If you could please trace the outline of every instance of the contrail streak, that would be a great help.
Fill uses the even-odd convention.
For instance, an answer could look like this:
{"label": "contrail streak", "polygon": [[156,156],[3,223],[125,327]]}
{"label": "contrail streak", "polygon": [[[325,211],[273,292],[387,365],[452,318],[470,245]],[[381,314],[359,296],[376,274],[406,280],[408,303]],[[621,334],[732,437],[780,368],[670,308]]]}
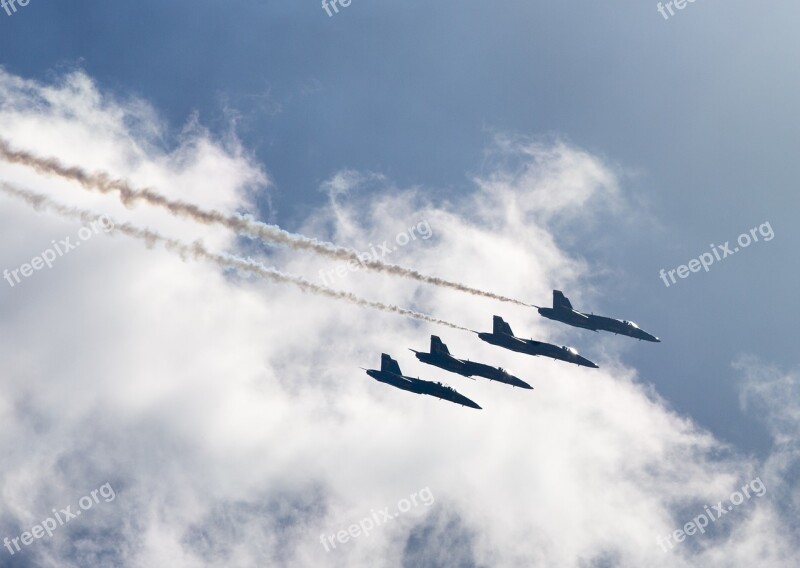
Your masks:
{"label": "contrail streak", "polygon": [[126,181],[112,178],[105,172],[92,173],[78,167],[64,165],[56,159],[39,157],[29,152],[12,149],[6,141],[0,138],[0,157],[9,162],[27,166],[43,174],[54,175],[77,182],[86,189],[98,191],[105,194],[118,191],[122,202],[127,205],[140,201],[165,209],[174,215],[191,219],[200,223],[222,225],[238,233],[246,234],[259,239],[265,243],[286,246],[295,250],[307,250],[335,259],[355,262],[367,269],[408,278],[435,286],[453,289],[473,295],[525,306],[530,304],[509,297],[482,290],[456,282],[424,274],[416,270],[373,259],[363,259],[356,250],[285,231],[276,226],[250,220],[238,215],[231,215],[204,209],[194,204],[169,198],[151,189],[133,189]]}
{"label": "contrail streak", "polygon": [[393,305],[364,299],[354,294],[317,285],[299,276],[284,273],[252,260],[224,254],[212,253],[199,242],[195,242],[190,245],[161,235],[155,232],[137,227],[129,223],[117,224],[110,218],[84,210],[63,205],[42,194],[22,189],[0,181],[0,191],[22,200],[36,209],[46,209],[66,217],[79,219],[86,223],[103,219],[110,221],[113,226],[110,232],[118,232],[145,241],[150,247],[160,242],[169,250],[186,257],[209,261],[223,268],[236,268],[275,282],[292,284],[304,291],[346,301],[361,306],[406,316],[419,320],[442,325],[455,329],[466,331],[471,330],[425,314]]}

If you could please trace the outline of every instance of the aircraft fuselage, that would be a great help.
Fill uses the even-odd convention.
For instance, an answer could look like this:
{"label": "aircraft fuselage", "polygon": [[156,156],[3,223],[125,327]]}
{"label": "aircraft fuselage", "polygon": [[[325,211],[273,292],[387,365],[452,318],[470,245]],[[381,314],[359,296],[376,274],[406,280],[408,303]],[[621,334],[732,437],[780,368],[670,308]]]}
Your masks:
{"label": "aircraft fuselage", "polygon": [[633,323],[608,317],[582,313],[577,311],[564,308],[551,308],[543,307],[538,309],[539,314],[549,319],[561,322],[569,325],[594,331],[605,331],[651,342],[661,342],[658,338],[644,331]]}
{"label": "aircraft fuselage", "polygon": [[467,369],[465,362],[461,360],[448,355],[429,353],[425,353],[414,351],[415,355],[420,362],[438,367],[445,370],[467,377],[471,376]]}
{"label": "aircraft fuselage", "polygon": [[509,385],[526,389],[534,389],[528,383],[498,368],[476,362],[461,360],[446,354],[436,353],[426,353],[414,351],[415,355],[421,362],[467,377],[477,376]]}
{"label": "aircraft fuselage", "polygon": [[535,356],[542,356],[575,364],[581,366],[593,368],[599,368],[596,364],[589,360],[579,355],[573,350],[548,343],[522,339],[502,333],[479,333],[478,337],[485,342],[511,350],[522,353]]}
{"label": "aircraft fuselage", "polygon": [[482,409],[479,405],[470,399],[454,390],[442,384],[415,378],[405,376],[386,371],[372,369],[366,371],[369,376],[378,381],[410,392],[432,396],[458,404],[476,409]]}

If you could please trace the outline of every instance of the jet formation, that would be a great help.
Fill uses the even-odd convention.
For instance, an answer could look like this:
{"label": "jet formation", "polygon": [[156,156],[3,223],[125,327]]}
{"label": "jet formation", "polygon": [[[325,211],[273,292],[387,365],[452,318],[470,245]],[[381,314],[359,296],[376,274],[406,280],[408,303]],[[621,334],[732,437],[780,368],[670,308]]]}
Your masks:
{"label": "jet formation", "polygon": [[[543,317],[572,326],[597,332],[605,331],[651,342],[660,342],[659,338],[643,330],[633,322],[576,311],[567,297],[560,290],[553,290],[553,308],[534,306]],[[492,332],[475,332],[482,341],[512,351],[533,356],[540,356],[589,368],[599,368],[597,364],[579,354],[575,348],[547,343],[515,336],[510,326],[502,317],[494,315]],[[433,334],[430,338],[430,353],[410,349],[420,362],[469,378],[479,377],[532,391],[531,385],[500,367],[454,357],[440,337]],[[371,378],[399,389],[419,394],[427,395],[475,409],[482,409],[477,403],[450,387],[443,384],[403,375],[397,361],[387,354],[382,353],[380,370],[364,369]]]}

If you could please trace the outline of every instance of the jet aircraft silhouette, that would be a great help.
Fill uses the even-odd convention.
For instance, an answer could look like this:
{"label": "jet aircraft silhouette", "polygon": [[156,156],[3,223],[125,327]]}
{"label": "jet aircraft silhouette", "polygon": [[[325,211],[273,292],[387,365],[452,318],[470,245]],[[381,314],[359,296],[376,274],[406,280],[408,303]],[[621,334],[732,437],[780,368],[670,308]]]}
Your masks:
{"label": "jet aircraft silhouette", "polygon": [[481,363],[456,358],[451,355],[448,348],[437,335],[431,335],[430,342],[430,353],[421,352],[411,349],[421,362],[467,377],[479,376],[491,380],[526,389],[534,389],[528,383],[510,374],[500,367],[494,367]]}
{"label": "jet aircraft silhouette", "polygon": [[410,392],[432,396],[475,409],[482,409],[479,405],[465,396],[460,394],[456,390],[441,383],[428,381],[403,375],[396,360],[384,353],[381,357],[381,370],[365,369],[368,375],[378,381]]}
{"label": "jet aircraft silhouette", "polygon": [[570,301],[560,290],[553,290],[553,307],[551,308],[537,306],[539,314],[549,319],[561,322],[576,327],[597,331],[601,330],[652,342],[660,342],[659,338],[644,331],[634,322],[626,320],[618,320],[613,318],[591,314],[587,314],[574,310]]}
{"label": "jet aircraft silhouette", "polygon": [[535,356],[542,356],[575,364],[581,366],[593,368],[599,368],[596,364],[580,355],[574,348],[565,346],[561,347],[548,343],[515,337],[509,325],[501,317],[494,315],[493,320],[493,333],[478,333],[478,337],[485,342],[514,351]]}

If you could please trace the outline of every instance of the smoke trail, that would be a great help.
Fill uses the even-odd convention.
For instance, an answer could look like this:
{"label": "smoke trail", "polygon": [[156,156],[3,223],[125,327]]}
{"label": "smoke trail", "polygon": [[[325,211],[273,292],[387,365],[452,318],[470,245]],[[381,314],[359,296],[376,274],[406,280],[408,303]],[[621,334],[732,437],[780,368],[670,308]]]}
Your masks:
{"label": "smoke trail", "polygon": [[7,142],[0,137],[0,157],[9,162],[30,167],[42,174],[55,175],[77,182],[85,188],[106,194],[115,191],[119,191],[121,201],[127,206],[139,200],[165,209],[174,215],[191,219],[204,224],[219,224],[236,232],[249,235],[269,244],[283,245],[296,250],[307,250],[335,259],[355,262],[367,269],[399,276],[440,287],[450,288],[473,295],[525,306],[530,305],[516,299],[471,287],[457,282],[423,274],[416,270],[384,262],[377,259],[365,259],[355,250],[282,230],[278,227],[247,219],[237,215],[229,215],[216,211],[209,211],[187,202],[171,199],[150,189],[134,189],[125,180],[113,179],[105,172],[91,173],[81,168],[65,166],[55,158],[42,158],[25,151],[13,150]]}
{"label": "smoke trail", "polygon": [[256,261],[225,254],[213,253],[196,241],[190,245],[149,230],[137,227],[129,223],[117,224],[107,217],[84,210],[63,205],[42,194],[18,188],[7,183],[0,181],[0,190],[9,195],[19,198],[38,210],[45,209],[52,211],[62,216],[79,219],[86,223],[103,219],[112,223],[113,227],[110,232],[118,232],[144,241],[150,246],[161,243],[170,251],[178,253],[183,258],[188,257],[212,262],[221,268],[236,268],[275,282],[292,284],[306,292],[317,294],[386,312],[408,316],[418,320],[439,324],[455,329],[466,331],[471,330],[443,320],[418,312],[390,304],[368,300],[351,293],[336,290],[315,284],[299,276],[283,273],[273,268],[267,267]]}

